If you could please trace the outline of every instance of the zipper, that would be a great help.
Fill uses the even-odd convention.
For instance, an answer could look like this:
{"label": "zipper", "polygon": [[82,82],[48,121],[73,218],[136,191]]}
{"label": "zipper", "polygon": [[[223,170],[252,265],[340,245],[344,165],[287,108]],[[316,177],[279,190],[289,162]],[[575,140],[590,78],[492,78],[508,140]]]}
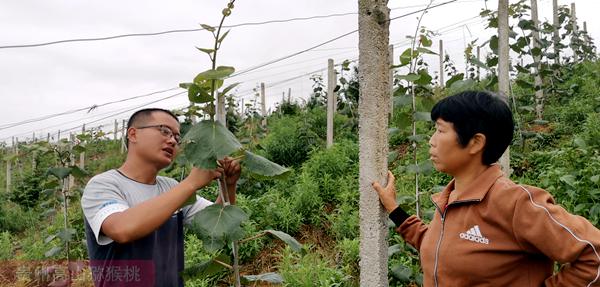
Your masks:
{"label": "zipper", "polygon": [[441,226],[440,235],[437,243],[435,255],[434,270],[434,287],[438,287],[438,278],[437,274],[438,268],[439,251],[443,237],[444,234],[445,220],[446,213],[448,209],[451,205],[453,205],[461,203],[476,202],[480,202],[482,200],[475,199],[477,200],[470,200],[456,201],[451,203],[447,205],[443,212],[441,212],[441,210],[437,204],[434,200],[430,198],[432,202],[440,213],[441,215]]}

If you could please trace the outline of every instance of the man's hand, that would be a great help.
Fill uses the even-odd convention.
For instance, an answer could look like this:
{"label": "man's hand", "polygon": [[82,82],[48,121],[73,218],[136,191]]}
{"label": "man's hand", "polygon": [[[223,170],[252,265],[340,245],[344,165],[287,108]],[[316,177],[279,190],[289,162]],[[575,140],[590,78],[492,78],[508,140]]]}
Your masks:
{"label": "man's hand", "polygon": [[241,168],[240,164],[238,160],[234,160],[230,157],[226,157],[218,162],[220,163],[224,171],[224,174],[226,178],[226,184],[229,186],[235,186],[240,177],[241,173]]}
{"label": "man's hand", "polygon": [[193,167],[190,173],[184,181],[188,182],[196,190],[204,187],[208,185],[212,180],[217,179],[224,173],[224,169],[219,167],[213,170],[209,170]]}
{"label": "man's hand", "polygon": [[390,213],[398,207],[396,200],[395,179],[391,171],[388,171],[387,178],[387,184],[384,188],[377,182],[373,182],[372,185],[378,194],[381,202],[388,213]]}

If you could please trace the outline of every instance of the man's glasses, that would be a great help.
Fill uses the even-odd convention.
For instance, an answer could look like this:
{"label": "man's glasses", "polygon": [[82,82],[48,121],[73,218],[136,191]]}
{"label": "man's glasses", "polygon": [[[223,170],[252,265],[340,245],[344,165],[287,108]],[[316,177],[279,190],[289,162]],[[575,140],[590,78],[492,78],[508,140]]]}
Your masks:
{"label": "man's glasses", "polygon": [[181,137],[179,134],[175,134],[168,126],[164,125],[160,124],[162,125],[151,125],[138,127],[134,127],[137,129],[154,128],[155,128],[160,131],[160,133],[164,136],[169,138],[173,137],[177,144],[178,146],[181,142]]}

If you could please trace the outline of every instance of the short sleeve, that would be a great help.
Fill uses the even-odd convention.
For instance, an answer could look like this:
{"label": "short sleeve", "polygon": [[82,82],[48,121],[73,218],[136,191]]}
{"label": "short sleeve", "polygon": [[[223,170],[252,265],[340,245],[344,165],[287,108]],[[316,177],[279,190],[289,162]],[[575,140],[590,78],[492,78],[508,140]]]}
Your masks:
{"label": "short sleeve", "polygon": [[113,240],[101,233],[101,226],[104,220],[109,216],[117,212],[122,212],[130,207],[119,188],[115,180],[100,175],[91,179],[85,187],[81,201],[83,212],[88,222],[98,244],[101,245],[106,245],[114,241]]}
{"label": "short sleeve", "polygon": [[185,224],[189,224],[193,218],[195,214],[202,210],[203,209],[213,204],[214,203],[204,198],[197,195],[196,196],[196,201],[194,204],[183,207],[182,210],[184,217],[184,222]]}

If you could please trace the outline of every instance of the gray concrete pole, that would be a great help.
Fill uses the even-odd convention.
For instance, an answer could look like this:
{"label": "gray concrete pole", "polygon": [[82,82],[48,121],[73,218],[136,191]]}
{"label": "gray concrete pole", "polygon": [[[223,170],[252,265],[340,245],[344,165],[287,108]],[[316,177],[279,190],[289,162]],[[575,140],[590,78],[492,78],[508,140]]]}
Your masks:
{"label": "gray concrete pole", "polygon": [[12,182],[11,183],[12,175],[12,162],[11,160],[7,160],[6,163],[6,192],[9,193],[11,192]]}
{"label": "gray concrete pole", "polygon": [[558,0],[553,0],[553,24],[554,28],[553,37],[553,42],[555,57],[555,63],[559,63],[560,61],[560,54],[559,50],[560,38],[559,29],[560,31],[560,26],[558,12]]}
{"label": "gray concrete pole", "polygon": [[359,202],[360,224],[360,286],[367,287],[388,287],[387,223],[387,215],[372,187],[372,182],[377,181],[386,185],[388,146],[388,119],[389,99],[389,61],[388,57],[389,33],[389,10],[387,6],[387,0],[359,0],[359,79],[360,83],[359,118],[359,178],[360,198]]}
{"label": "gray concrete pole", "polygon": [[260,86],[261,90],[261,113],[263,117],[262,124],[264,126],[268,125],[267,124],[267,115],[265,97],[265,84],[263,83],[262,82]]}
{"label": "gray concrete pole", "polygon": [[331,147],[333,144],[334,120],[334,109],[336,95],[335,97],[334,89],[337,81],[335,74],[334,65],[333,59],[328,59],[328,75],[327,98],[327,129],[326,144],[327,148]]}
{"label": "gray concrete pole", "polygon": [[577,22],[576,9],[576,5],[573,1],[573,3],[571,3],[571,12],[572,28],[573,32],[577,32],[578,31]]}
{"label": "gray concrete pole", "polygon": [[118,127],[118,122],[115,118],[114,123],[114,131],[113,138],[116,142],[117,139]]}
{"label": "gray concrete pole", "polygon": [[126,120],[124,120],[122,121],[121,134],[121,143],[120,152],[122,155],[125,151],[126,147],[126,134],[127,130],[126,125],[127,125]]}
{"label": "gray concrete pole", "polygon": [[[72,149],[74,141],[74,136],[71,132],[69,137],[70,141],[69,143],[70,157],[70,165],[73,166],[75,165],[75,157]],[[68,181],[69,183],[68,187],[69,189],[75,186],[75,178],[71,175],[69,175],[69,179]]]}
{"label": "gray concrete pole", "polygon": [[[478,61],[481,61],[480,54],[480,48],[482,47],[478,46],[477,45],[476,52],[476,56]],[[481,66],[477,65],[477,79],[479,82],[481,78],[480,67]]]}
{"label": "gray concrete pole", "polygon": [[583,31],[587,33],[588,32],[587,29],[587,22],[585,21],[583,21]]}
{"label": "gray concrete pole", "polygon": [[[543,89],[537,89],[543,86],[543,81],[540,73],[541,67],[541,59],[539,55],[533,57],[534,61],[535,72],[534,83],[536,87],[535,97],[536,105],[535,109],[536,113],[536,118],[541,121],[543,117],[544,103],[544,93]],[[532,32],[533,38],[532,44],[532,48],[540,48],[540,43],[539,32],[536,30],[540,27],[538,16],[538,9],[537,0],[531,0],[531,14],[532,20],[536,29]]]}
{"label": "gray concrete pole", "polygon": [[444,87],[444,57],[443,42],[440,38],[439,43],[439,68],[440,70],[439,75],[440,83],[440,87]]}
{"label": "gray concrete pole", "polygon": [[[80,154],[79,163],[79,167],[82,169],[86,168],[85,167],[85,152],[81,152]],[[82,127],[82,130],[81,134],[84,135],[85,133],[85,123]]]}
{"label": "gray concrete pole", "polygon": [[[498,80],[499,94],[505,98],[508,103],[510,96],[509,69],[509,36],[508,13],[508,0],[499,0],[498,5],[498,32],[499,44]],[[511,175],[510,168],[510,149],[508,148],[501,157],[500,162],[503,171],[507,177]]]}
{"label": "gray concrete pole", "polygon": [[394,64],[394,49],[393,45],[390,44],[388,48],[388,53],[389,53],[388,57],[389,65],[389,82],[390,98],[390,102],[389,119],[391,122],[392,116],[393,118],[394,102],[394,91],[393,82],[394,70],[392,67]]}
{"label": "gray concrete pole", "polygon": [[291,88],[288,88],[288,95],[287,100],[290,104],[291,102]]}

